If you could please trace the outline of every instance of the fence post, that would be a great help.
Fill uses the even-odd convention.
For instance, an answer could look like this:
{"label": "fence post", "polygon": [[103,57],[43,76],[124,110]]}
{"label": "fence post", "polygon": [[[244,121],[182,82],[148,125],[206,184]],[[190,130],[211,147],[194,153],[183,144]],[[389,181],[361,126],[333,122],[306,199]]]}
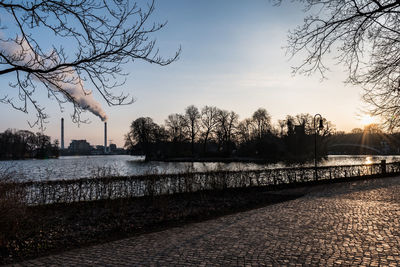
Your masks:
{"label": "fence post", "polygon": [[381,173],[382,175],[386,174],[386,160],[381,160]]}

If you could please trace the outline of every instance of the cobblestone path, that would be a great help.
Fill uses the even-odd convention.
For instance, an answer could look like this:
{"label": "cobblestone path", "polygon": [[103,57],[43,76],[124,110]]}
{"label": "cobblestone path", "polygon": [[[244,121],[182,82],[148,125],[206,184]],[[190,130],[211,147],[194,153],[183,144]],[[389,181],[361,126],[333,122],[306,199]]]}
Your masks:
{"label": "cobblestone path", "polygon": [[400,264],[400,177],[399,177],[320,186],[313,188],[302,198],[253,210],[176,228],[76,250],[25,262],[20,265],[39,266],[43,265],[116,266],[164,266],[168,265],[179,266],[263,266],[287,265],[291,266],[312,265],[330,266],[335,265],[396,266]]}

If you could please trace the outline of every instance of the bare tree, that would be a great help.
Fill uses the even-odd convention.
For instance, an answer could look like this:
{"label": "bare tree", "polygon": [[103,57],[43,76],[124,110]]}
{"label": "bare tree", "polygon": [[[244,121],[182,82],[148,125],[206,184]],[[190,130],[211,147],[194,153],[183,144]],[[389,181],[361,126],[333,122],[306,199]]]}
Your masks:
{"label": "bare tree", "polygon": [[28,106],[32,105],[36,111],[37,117],[36,123],[42,126],[48,116],[43,105],[38,102],[35,93],[38,86],[47,89],[48,97],[59,102],[61,111],[65,102],[72,103],[74,110],[72,117],[75,122],[83,121],[79,118],[82,111],[89,110],[102,119],[106,121],[106,114],[87,88],[95,89],[110,106],[128,104],[132,103],[134,99],[125,94],[115,91],[115,87],[124,85],[126,74],[123,70],[123,66],[130,61],[140,60],[164,66],[170,64],[178,58],[180,48],[172,58],[162,58],[155,46],[156,42],[151,35],[164,27],[165,23],[156,24],[149,23],[149,18],[154,10],[154,2],[149,3],[144,10],[131,1],[125,0],[98,1],[92,0],[53,0],[45,1],[41,0],[23,1],[0,0],[0,76],[4,76],[8,74],[7,79],[11,78],[10,87],[15,89],[17,98],[4,94],[0,99],[2,103],[10,104],[14,108],[28,114]]}
{"label": "bare tree", "polygon": [[374,123],[370,124],[365,126],[363,131],[364,133],[373,134],[382,134],[383,132],[381,128],[378,124]]}
{"label": "bare tree", "polygon": [[233,139],[234,131],[236,130],[238,122],[239,117],[238,114],[233,111],[230,112],[226,110],[219,110],[218,113],[217,118],[216,137],[217,135],[219,149],[223,149],[226,152],[230,152],[229,148]]}
{"label": "bare tree", "polygon": [[186,141],[187,131],[187,126],[188,124],[186,119],[184,115],[175,113],[168,116],[169,117],[165,120],[165,124],[170,137],[170,141],[174,143],[182,142]]}
{"label": "bare tree", "polygon": [[155,123],[152,118],[148,117],[140,117],[132,122],[130,127],[130,131],[125,135],[125,147],[129,150],[133,151],[133,150],[136,145],[140,145],[145,155],[149,155],[149,145],[152,143],[156,143],[161,136],[164,129]]}
{"label": "bare tree", "polygon": [[[315,131],[314,126],[314,118],[311,114],[307,113],[302,113],[294,116],[294,125],[299,125],[303,127],[305,135],[306,134],[314,134]],[[316,127],[320,126],[318,125],[320,124],[316,124]],[[316,123],[318,123],[317,121]]]}
{"label": "bare tree", "polygon": [[198,109],[198,108],[193,105],[191,105],[187,107],[185,111],[185,115],[190,133],[191,145],[191,149],[192,157],[194,154],[194,144],[199,128],[199,120],[201,117],[200,113]]}
{"label": "bare tree", "polygon": [[324,136],[329,136],[335,134],[336,130],[336,128],[334,124],[330,121],[329,122],[326,118],[322,118],[323,122],[323,124],[324,128],[320,131],[320,135]]}
{"label": "bare tree", "polygon": [[239,119],[239,115],[236,112],[232,111],[231,111],[228,116],[227,125],[226,141],[229,143],[231,143],[234,138],[235,132],[236,131]]}
{"label": "bare tree", "polygon": [[227,129],[228,120],[229,112],[226,110],[218,110],[217,119],[216,137],[218,142],[218,148],[219,150],[223,149],[227,134],[226,135]]}
{"label": "bare tree", "polygon": [[204,139],[203,151],[206,152],[207,144],[207,142],[210,136],[215,129],[217,122],[218,108],[217,108],[213,106],[204,106],[201,111],[201,124],[203,131],[203,141]]}
{"label": "bare tree", "polygon": [[263,135],[267,133],[271,128],[271,118],[267,111],[263,108],[260,108],[254,112],[252,116],[252,119],[256,127],[257,135],[257,137],[261,139]]}
{"label": "bare tree", "polygon": [[[285,130],[286,124],[287,126],[286,120],[278,120],[278,126],[280,131],[279,132],[280,137],[283,137],[285,134]],[[286,132],[287,134],[287,131]]]}
{"label": "bare tree", "polygon": [[252,120],[248,118],[246,118],[238,124],[237,129],[237,133],[239,141],[239,142],[244,143],[248,142],[253,138],[255,131],[254,124]]}
{"label": "bare tree", "polygon": [[313,0],[298,0],[305,4],[305,9],[308,14],[303,25],[290,32],[288,43],[288,52],[292,55],[305,52],[304,61],[293,71],[309,74],[317,71],[323,75],[327,68],[325,64],[327,55],[333,51],[338,62],[344,64],[348,69],[348,82],[361,86],[365,89],[364,100],[370,104],[372,114],[381,116],[390,131],[400,127],[400,1],[394,0],[333,0],[329,1]]}

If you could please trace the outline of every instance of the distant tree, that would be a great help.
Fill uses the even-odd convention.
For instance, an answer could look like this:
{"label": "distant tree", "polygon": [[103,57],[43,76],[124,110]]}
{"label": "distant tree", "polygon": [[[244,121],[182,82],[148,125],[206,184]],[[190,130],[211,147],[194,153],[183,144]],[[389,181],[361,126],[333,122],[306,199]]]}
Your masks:
{"label": "distant tree", "polygon": [[215,130],[218,146],[219,150],[222,150],[224,147],[224,145],[226,138],[227,127],[228,121],[229,112],[225,110],[218,110],[217,120],[217,124],[216,131]]}
{"label": "distant tree", "polygon": [[0,159],[11,159],[34,158],[41,158],[58,157],[59,153],[58,145],[57,143],[51,144],[51,138],[43,133],[39,133],[35,134],[29,131],[23,130],[18,131],[9,129],[4,132],[0,134]]}
{"label": "distant tree", "polygon": [[344,131],[336,131],[335,130],[334,135],[339,136],[345,135],[347,133]]}
{"label": "distant tree", "polygon": [[352,134],[359,134],[363,133],[363,130],[360,128],[353,128],[351,131]]}
{"label": "distant tree", "polygon": [[47,158],[48,156],[48,151],[51,151],[52,149],[51,141],[50,137],[45,135],[42,133],[38,132],[37,134],[36,132],[37,148],[37,157],[40,158]]}
{"label": "distant tree", "polygon": [[28,155],[32,155],[36,147],[36,137],[34,133],[26,130],[21,130],[17,132],[19,133],[18,134],[21,138],[23,143],[25,144],[24,149],[24,153],[26,153]]}
{"label": "distant tree", "polygon": [[184,142],[186,141],[187,137],[188,128],[187,127],[188,124],[186,119],[184,115],[175,113],[168,116],[168,117],[165,121],[166,129],[168,133],[169,137],[169,138],[173,143]]}
{"label": "distant tree", "polygon": [[279,133],[281,137],[284,136],[285,132],[285,128],[287,124],[285,120],[278,120],[278,124],[280,132]]}
{"label": "distant tree", "polygon": [[0,150],[1,158],[16,158],[16,156],[15,156],[17,152],[14,148],[16,141],[15,134],[15,130],[7,129],[7,130],[0,134]]}
{"label": "distant tree", "polygon": [[335,133],[336,131],[335,125],[330,121],[329,122],[326,118],[322,118],[323,122],[323,124],[324,128],[318,133],[323,136],[325,136],[323,137],[329,136]]}
{"label": "distant tree", "polygon": [[24,1],[0,1],[0,10],[2,18],[0,24],[0,77],[8,74],[7,79],[11,79],[10,87],[15,89],[17,97],[7,95],[0,97],[0,101],[10,105],[14,108],[27,113],[29,104],[37,111],[37,123],[42,124],[47,117],[44,107],[36,97],[34,93],[37,87],[46,88],[49,98],[54,99],[61,105],[66,102],[71,102],[74,109],[73,121],[80,121],[80,115],[83,110],[90,110],[104,120],[106,118],[97,102],[91,103],[89,87],[97,91],[109,105],[131,104],[134,100],[127,95],[115,92],[115,87],[122,85],[126,74],[122,69],[127,62],[139,60],[164,66],[170,64],[178,58],[180,48],[172,58],[165,59],[159,55],[159,51],[155,47],[156,42],[152,38],[152,34],[163,28],[166,23],[151,24],[149,19],[154,10],[154,2],[150,3],[147,8],[143,9],[130,0],[117,0],[103,1],[81,0],[68,1],[60,0],[44,1],[40,0]]}
{"label": "distant tree", "polygon": [[160,143],[167,142],[169,138],[169,136],[168,132],[164,126],[160,126],[156,125],[159,126],[155,128],[154,133],[154,140],[156,143]]}
{"label": "distant tree", "polygon": [[257,136],[260,140],[261,139],[263,135],[267,133],[271,128],[271,118],[266,109],[260,108],[254,112],[252,116],[252,119],[255,125],[256,125]]}
{"label": "distant tree", "polygon": [[237,129],[237,133],[239,142],[244,143],[251,141],[253,139],[255,132],[255,128],[252,119],[248,118],[246,118],[238,124]]}
{"label": "distant tree", "polygon": [[200,113],[198,109],[198,108],[193,105],[189,105],[185,110],[185,116],[188,126],[190,134],[192,157],[194,154],[194,145],[199,128],[199,120],[201,117]]}
{"label": "distant tree", "polygon": [[55,139],[51,147],[51,154],[56,157],[58,157],[60,153],[59,147],[59,143],[58,139]]}
{"label": "distant tree", "polygon": [[203,131],[202,135],[204,144],[203,145],[203,152],[206,152],[207,146],[207,141],[209,140],[210,136],[216,128],[217,122],[218,108],[211,106],[204,106],[201,111],[201,127]]}
{"label": "distant tree", "polygon": [[[315,131],[314,127],[314,118],[311,114],[307,113],[302,113],[294,116],[294,121],[295,125],[299,125],[303,127],[304,127],[304,132],[307,134],[314,134]],[[318,127],[318,121],[315,121],[316,125],[315,126]]]}
{"label": "distant tree", "polygon": [[363,129],[359,128],[353,128],[351,131],[352,134],[359,134],[363,133]]}
{"label": "distant tree", "polygon": [[300,54],[305,57],[301,64],[293,69],[294,71],[309,74],[319,71],[323,76],[327,68],[325,64],[327,55],[334,51],[334,57],[348,68],[348,82],[365,87],[364,100],[370,104],[372,115],[379,115],[384,121],[384,125],[390,130],[400,129],[400,110],[399,106],[400,92],[400,21],[399,17],[400,9],[400,1],[396,0],[335,0],[327,1],[305,0],[297,0],[305,5],[306,12],[310,13],[305,19],[303,25],[290,32],[288,42],[288,51],[292,56]]}
{"label": "distant tree", "polygon": [[239,118],[239,116],[236,112],[232,111],[230,113],[229,111],[228,120],[227,137],[227,142],[231,143],[234,139],[234,136],[236,132]]}
{"label": "distant tree", "polygon": [[239,115],[233,111],[229,112],[225,110],[219,110],[217,116],[217,120],[216,137],[217,135],[219,149],[222,149],[225,154],[229,154],[231,152],[230,150],[232,146],[234,132],[237,127]]}
{"label": "distant tree", "polygon": [[129,133],[125,137],[125,147],[132,151],[137,146],[146,155],[150,155],[150,144],[158,141],[157,137],[160,131],[160,126],[155,123],[151,118],[147,117],[140,117],[132,122]]}
{"label": "distant tree", "polygon": [[381,126],[378,124],[373,123],[365,126],[363,131],[365,132],[363,133],[374,134],[379,134],[383,133]]}

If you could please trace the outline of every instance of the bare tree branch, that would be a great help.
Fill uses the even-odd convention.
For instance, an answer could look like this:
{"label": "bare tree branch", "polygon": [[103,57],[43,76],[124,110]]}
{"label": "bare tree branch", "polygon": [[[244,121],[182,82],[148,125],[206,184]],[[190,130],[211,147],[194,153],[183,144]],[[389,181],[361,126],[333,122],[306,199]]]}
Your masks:
{"label": "bare tree branch", "polygon": [[[172,57],[163,58],[156,47],[156,42],[152,35],[163,28],[167,23],[150,23],[150,17],[154,10],[154,1],[150,2],[144,10],[130,0],[97,1],[93,0],[42,0],[22,1],[0,0],[0,16],[8,18],[0,21],[0,76],[13,74],[14,79],[9,86],[18,90],[18,100],[7,95],[0,98],[2,103],[6,103],[23,112],[28,113],[28,106],[32,105],[37,114],[36,124],[42,125],[48,116],[43,108],[39,105],[34,94],[39,85],[48,91],[48,96],[57,101],[63,111],[63,104],[67,102],[72,103],[74,110],[71,118],[76,122],[82,122],[79,115],[87,109],[105,121],[106,116],[100,105],[86,88],[92,88],[98,92],[109,106],[132,104],[134,99],[127,94],[115,92],[115,88],[124,84],[127,73],[122,69],[127,62],[139,60],[158,65],[165,66],[177,60],[180,53],[180,47]],[[14,22],[10,24],[5,25],[4,21]]]}
{"label": "bare tree branch", "polygon": [[364,90],[364,99],[370,106],[372,114],[381,116],[386,127],[390,130],[400,129],[400,22],[400,0],[335,0],[331,1],[315,0],[298,0],[305,5],[306,12],[313,13],[305,18],[303,25],[298,27],[289,33],[287,52],[292,56],[305,52],[305,57],[301,64],[293,69],[295,73],[311,74],[318,71],[323,76],[327,69],[324,63],[328,54],[334,51],[337,61],[345,65],[348,69],[348,82],[362,86]]}

